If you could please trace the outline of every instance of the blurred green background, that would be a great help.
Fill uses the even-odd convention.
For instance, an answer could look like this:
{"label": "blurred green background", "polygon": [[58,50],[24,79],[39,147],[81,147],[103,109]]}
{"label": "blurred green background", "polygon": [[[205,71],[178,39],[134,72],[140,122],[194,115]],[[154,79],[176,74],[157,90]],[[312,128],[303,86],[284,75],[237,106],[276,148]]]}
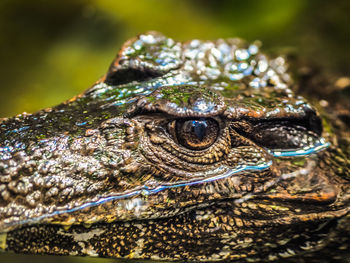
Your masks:
{"label": "blurred green background", "polygon": [[263,41],[265,50],[291,49],[302,57],[322,66],[339,75],[348,75],[350,66],[350,1],[346,0],[252,0],[248,1],[170,0],[135,0],[131,1],[117,0],[63,0],[57,1],[35,0],[0,0],[0,76],[1,80],[0,91],[0,117],[9,116],[25,111],[32,112],[41,108],[55,105],[81,92],[93,84],[99,77],[103,75],[116,54],[121,44],[128,38],[149,30],[157,30],[175,39],[182,40],[195,38],[210,39],[238,36],[250,40],[258,39]]}
{"label": "blurred green background", "polygon": [[[207,39],[234,37],[241,37],[252,41],[258,39],[262,41],[264,50],[293,52],[305,60],[336,76],[350,76],[350,0],[255,0],[246,1],[172,0],[64,0],[56,1],[34,0],[0,0],[0,93],[0,117],[10,116],[24,111],[31,112],[57,104],[81,92],[93,84],[107,69],[122,43],[128,38],[149,30],[159,31],[177,40],[184,40],[196,38]],[[60,257],[24,256],[9,254],[0,254],[0,262],[24,262],[28,261],[39,262],[97,262],[106,263],[112,260]]]}

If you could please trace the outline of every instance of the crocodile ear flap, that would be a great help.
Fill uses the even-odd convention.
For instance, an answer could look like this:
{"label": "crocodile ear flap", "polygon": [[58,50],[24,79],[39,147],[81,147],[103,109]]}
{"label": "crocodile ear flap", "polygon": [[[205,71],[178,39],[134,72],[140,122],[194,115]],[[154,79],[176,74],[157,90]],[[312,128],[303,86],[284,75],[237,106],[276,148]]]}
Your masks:
{"label": "crocodile ear flap", "polygon": [[170,71],[179,67],[181,63],[181,44],[172,40],[157,32],[150,32],[145,34],[141,35],[136,38],[131,39],[124,44],[117,57],[111,65],[104,81],[107,85],[118,85],[128,83],[135,81],[140,82],[145,81],[162,76]]}
{"label": "crocodile ear flap", "polygon": [[259,145],[272,151],[295,151],[314,148],[323,140],[321,136],[322,134],[322,121],[315,111],[306,107],[303,114],[300,118],[291,117],[287,118],[277,118],[257,120],[252,120],[244,122],[233,123],[232,127],[239,133],[255,142]]}
{"label": "crocodile ear flap", "polygon": [[320,134],[312,130],[307,129],[302,121],[298,122],[280,121],[275,122],[271,122],[259,123],[254,125],[253,132],[251,136],[251,139],[260,145],[271,150],[299,150],[313,147],[318,144],[321,138]]}

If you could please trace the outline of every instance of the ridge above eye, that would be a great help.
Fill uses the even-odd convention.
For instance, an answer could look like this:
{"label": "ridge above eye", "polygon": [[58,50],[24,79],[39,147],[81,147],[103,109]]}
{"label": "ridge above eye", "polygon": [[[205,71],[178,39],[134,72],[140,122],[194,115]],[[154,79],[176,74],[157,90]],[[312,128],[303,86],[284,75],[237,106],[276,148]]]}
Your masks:
{"label": "ridge above eye", "polygon": [[216,140],[218,136],[219,132],[219,124],[214,119],[210,118],[194,118],[192,119],[181,119],[175,120],[169,123],[169,130],[172,135],[177,142],[183,146],[189,149],[194,150],[202,150],[207,148],[211,146]]}

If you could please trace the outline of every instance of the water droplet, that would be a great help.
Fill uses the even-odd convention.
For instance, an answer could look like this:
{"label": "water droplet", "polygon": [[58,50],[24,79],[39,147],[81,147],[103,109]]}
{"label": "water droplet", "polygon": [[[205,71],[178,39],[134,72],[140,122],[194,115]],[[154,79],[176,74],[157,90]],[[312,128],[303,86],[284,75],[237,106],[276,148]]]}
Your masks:
{"label": "water droplet", "polygon": [[250,55],[248,51],[245,49],[237,49],[235,52],[235,56],[237,60],[242,61],[242,60],[246,60],[248,59]]}

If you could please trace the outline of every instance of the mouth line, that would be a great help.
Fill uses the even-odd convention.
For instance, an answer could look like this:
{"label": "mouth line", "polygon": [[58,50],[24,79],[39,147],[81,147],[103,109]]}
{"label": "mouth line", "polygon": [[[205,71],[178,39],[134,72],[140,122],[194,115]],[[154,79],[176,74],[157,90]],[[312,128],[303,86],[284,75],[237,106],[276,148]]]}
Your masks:
{"label": "mouth line", "polygon": [[[146,196],[153,195],[165,190],[176,188],[208,183],[229,177],[235,174],[248,171],[261,171],[267,169],[272,165],[272,161],[268,161],[268,162],[256,165],[242,165],[218,175],[206,178],[193,180],[194,181],[182,181],[170,184],[162,184],[152,188],[145,185],[138,189],[122,194],[102,198],[94,202],[89,202],[79,206],[69,209],[55,211],[52,213],[46,214],[33,218],[6,223],[4,225],[4,229],[10,229],[20,225],[34,224],[49,218],[60,215],[73,213],[84,209],[98,206],[104,203],[122,199],[126,199],[138,196]],[[321,139],[319,142],[312,147],[308,147],[298,150],[276,151],[270,151],[270,154],[276,157],[296,156],[307,155],[318,152],[327,148],[330,144]],[[234,203],[242,203],[257,196],[247,193],[242,198],[234,199]],[[286,178],[277,178],[276,180],[272,180],[270,184],[273,185]],[[264,185],[264,188],[269,187],[269,185]],[[220,170],[223,170],[221,166]]]}
{"label": "mouth line", "polygon": [[33,218],[7,223],[4,224],[5,231],[0,229],[0,233],[3,232],[7,232],[6,229],[13,228],[20,225],[28,225],[37,223],[51,217],[72,213],[88,208],[94,207],[109,202],[117,200],[130,198],[138,196],[147,196],[152,195],[164,190],[181,187],[189,186],[206,183],[229,177],[235,174],[246,171],[259,171],[264,170],[268,168],[272,165],[272,161],[262,164],[254,166],[250,166],[244,165],[238,167],[225,173],[219,175],[192,181],[188,182],[179,182],[175,184],[163,184],[158,186],[154,188],[150,188],[146,186],[142,186],[142,187],[136,190],[131,191],[124,194],[106,197],[99,200],[95,202],[89,202],[80,206],[75,207],[71,209],[59,210],[49,214],[44,214],[44,215]]}

